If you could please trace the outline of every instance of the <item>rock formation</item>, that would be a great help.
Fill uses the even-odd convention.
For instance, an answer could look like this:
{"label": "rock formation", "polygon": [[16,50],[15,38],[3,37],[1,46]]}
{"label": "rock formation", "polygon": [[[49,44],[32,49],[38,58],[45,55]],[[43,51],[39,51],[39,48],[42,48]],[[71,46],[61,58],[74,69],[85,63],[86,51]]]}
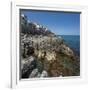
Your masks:
{"label": "rock formation", "polygon": [[45,77],[49,77],[72,76],[79,76],[80,74],[80,61],[78,56],[76,56],[75,52],[69,47],[65,44],[63,39],[61,36],[61,38],[56,35],[52,32],[43,26],[36,23],[30,22],[25,15],[21,15],[21,32],[20,36],[21,40],[21,72],[21,78],[32,78]]}

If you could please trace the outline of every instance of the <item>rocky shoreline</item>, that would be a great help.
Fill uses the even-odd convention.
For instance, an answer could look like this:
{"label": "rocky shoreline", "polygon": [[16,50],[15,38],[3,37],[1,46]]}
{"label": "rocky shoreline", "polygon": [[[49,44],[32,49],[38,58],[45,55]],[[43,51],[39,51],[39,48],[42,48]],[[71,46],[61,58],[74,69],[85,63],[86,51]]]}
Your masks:
{"label": "rocky shoreline", "polygon": [[[62,38],[58,38],[54,36],[53,37],[51,36],[32,36],[32,37],[31,39],[31,35],[25,35],[27,36],[23,35],[25,36],[20,37],[24,39],[21,40],[21,47],[22,47],[21,49],[22,53],[21,58],[22,56],[21,63],[22,68],[21,69],[22,73],[22,77],[23,79],[25,75],[26,78],[33,77],[51,77],[68,76],[78,76],[79,74],[79,57],[74,54],[73,50],[71,50],[68,46],[64,44],[64,42]],[[26,73],[29,72],[28,76],[24,73]],[[25,45],[26,43],[26,47]]]}
{"label": "rocky shoreline", "polygon": [[25,78],[33,78],[50,77],[56,77],[75,76],[79,76],[80,74],[80,59],[70,47],[66,45],[62,37],[59,37],[46,28],[39,25],[35,23],[27,22],[27,18],[24,16],[22,16],[21,27],[22,30],[20,34],[20,42],[21,40],[20,47],[21,47],[20,49],[21,61],[20,59],[21,65],[21,67],[20,72],[21,70],[20,78],[24,79]]}

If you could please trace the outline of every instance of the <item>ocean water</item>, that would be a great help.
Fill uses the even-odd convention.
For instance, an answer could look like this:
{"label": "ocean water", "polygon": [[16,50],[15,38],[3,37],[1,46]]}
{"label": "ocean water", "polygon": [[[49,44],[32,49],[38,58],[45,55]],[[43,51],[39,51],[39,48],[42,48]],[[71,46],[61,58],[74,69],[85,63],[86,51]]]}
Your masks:
{"label": "ocean water", "polygon": [[78,35],[61,35],[61,36],[64,40],[67,45],[72,49],[74,50],[76,54],[80,56],[80,36]]}

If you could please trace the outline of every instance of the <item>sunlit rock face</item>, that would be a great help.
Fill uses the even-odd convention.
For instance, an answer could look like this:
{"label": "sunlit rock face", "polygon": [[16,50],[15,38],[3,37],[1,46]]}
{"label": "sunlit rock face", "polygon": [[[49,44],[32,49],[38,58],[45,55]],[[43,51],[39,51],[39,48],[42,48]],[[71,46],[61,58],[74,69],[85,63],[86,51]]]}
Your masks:
{"label": "sunlit rock face", "polygon": [[54,33],[53,33],[47,28],[35,22],[30,22],[30,20],[28,20],[26,16],[23,14],[21,14],[21,32],[25,34],[29,33],[27,34],[38,35],[44,35],[45,36],[50,35],[54,35]]}
{"label": "sunlit rock face", "polygon": [[21,15],[21,35],[21,44],[20,42],[21,50],[20,48],[21,52],[21,78],[39,78],[52,77],[56,77],[73,76],[79,76],[80,74],[80,62],[79,57],[75,55],[75,53],[70,47],[65,44],[63,38],[56,35],[48,29],[41,25],[37,24],[38,23],[28,21],[27,17],[25,15]]}

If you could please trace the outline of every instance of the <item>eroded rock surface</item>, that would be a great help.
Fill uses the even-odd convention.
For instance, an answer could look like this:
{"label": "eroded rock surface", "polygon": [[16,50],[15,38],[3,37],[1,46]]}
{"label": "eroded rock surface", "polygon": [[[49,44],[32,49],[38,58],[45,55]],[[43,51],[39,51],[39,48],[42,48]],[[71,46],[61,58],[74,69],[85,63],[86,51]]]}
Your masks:
{"label": "eroded rock surface", "polygon": [[21,35],[21,78],[32,78],[45,77],[49,77],[72,76],[79,76],[80,74],[80,61],[79,56],[77,56],[73,50],[68,46],[65,44],[63,38],[61,37],[56,36],[56,35],[46,28],[42,27],[42,26],[35,23],[30,22],[28,23],[26,19],[27,18],[23,16],[21,25],[22,30]]}

